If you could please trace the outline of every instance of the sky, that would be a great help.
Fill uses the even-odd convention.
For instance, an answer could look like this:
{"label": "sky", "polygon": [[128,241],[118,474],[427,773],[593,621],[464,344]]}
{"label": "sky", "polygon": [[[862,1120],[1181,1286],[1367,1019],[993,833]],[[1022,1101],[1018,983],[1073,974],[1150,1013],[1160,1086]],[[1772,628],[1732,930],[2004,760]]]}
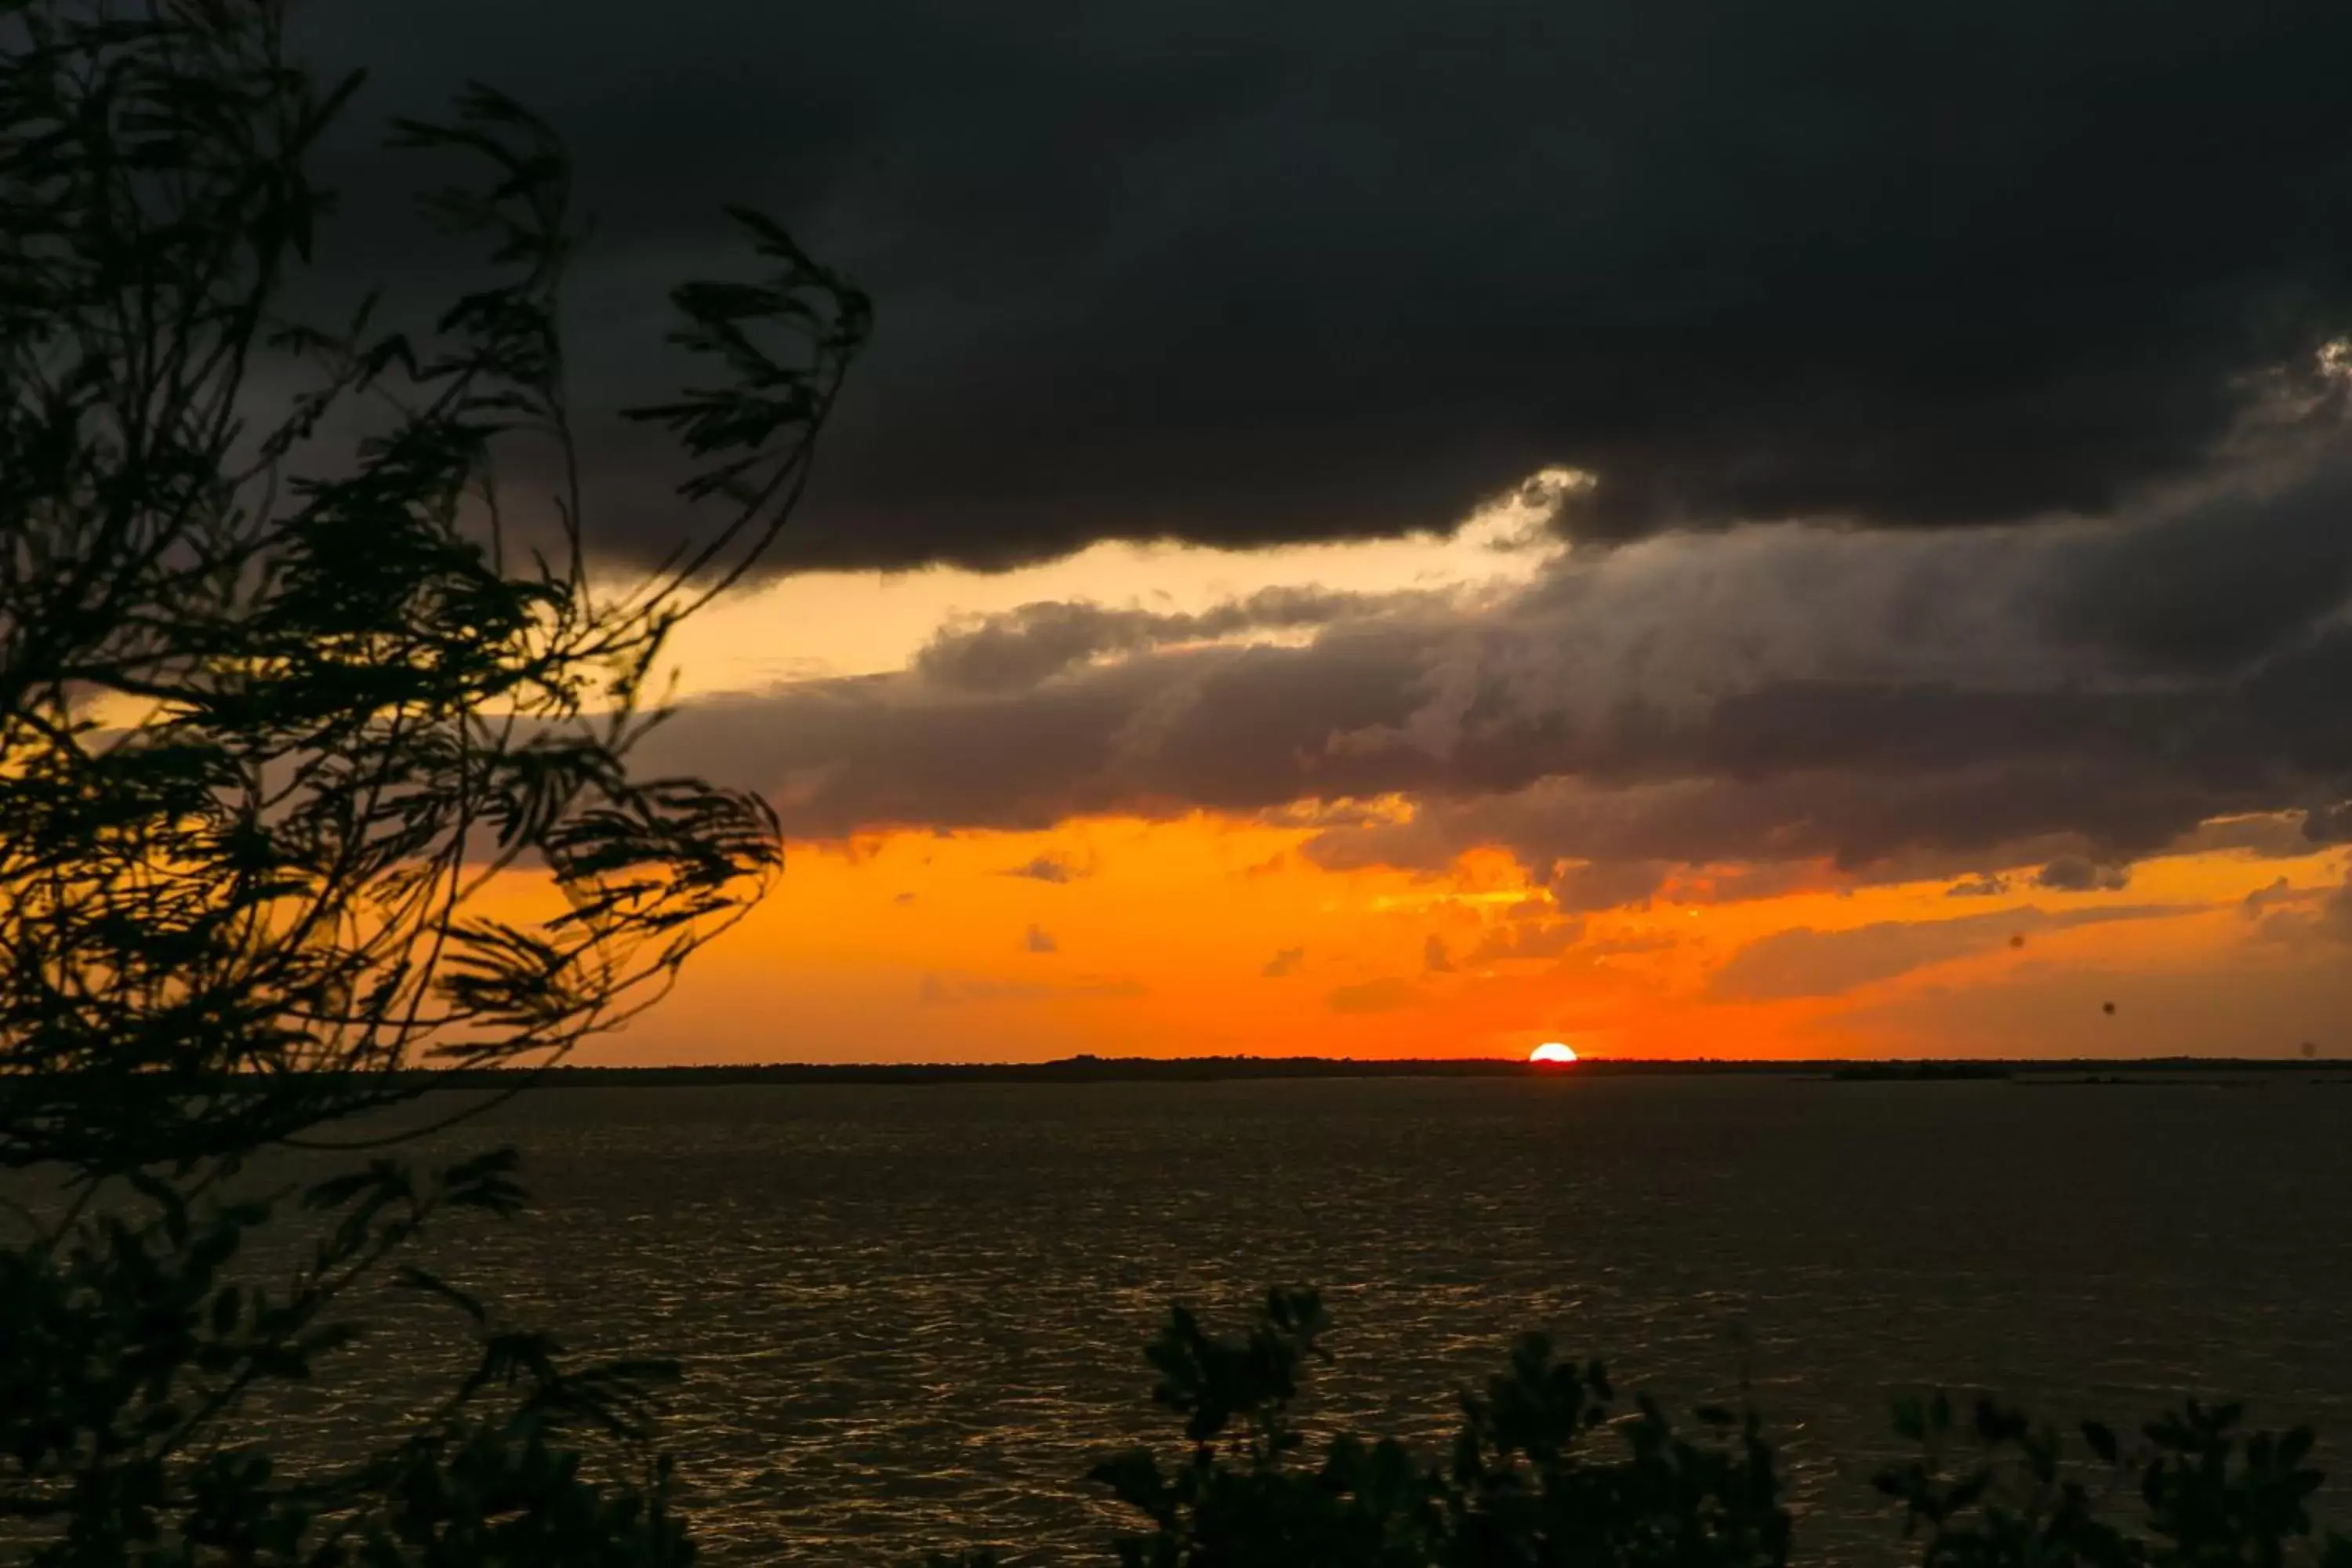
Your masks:
{"label": "sky", "polygon": [[[1895,6],[1849,0],[1501,0],[808,5],[700,0],[649,13],[606,0],[341,0],[303,23],[317,58],[370,68],[362,113],[415,112],[478,77],[538,107],[567,137],[598,226],[571,310],[597,555],[622,580],[681,536],[673,461],[612,412],[664,389],[663,289],[735,261],[720,203],[761,205],[873,293],[878,314],[799,515],[761,573],[679,637],[680,706],[647,761],[765,792],[791,836],[785,879],[661,1007],[583,1060],[991,1060],[1097,1054],[1520,1055],[1544,1039],[1617,1057],[2352,1054],[2352,530],[2351,8],[2326,3]],[[329,281],[438,277],[406,226],[357,208],[323,251]],[[366,136],[342,136],[329,172],[372,194],[401,179]]]}

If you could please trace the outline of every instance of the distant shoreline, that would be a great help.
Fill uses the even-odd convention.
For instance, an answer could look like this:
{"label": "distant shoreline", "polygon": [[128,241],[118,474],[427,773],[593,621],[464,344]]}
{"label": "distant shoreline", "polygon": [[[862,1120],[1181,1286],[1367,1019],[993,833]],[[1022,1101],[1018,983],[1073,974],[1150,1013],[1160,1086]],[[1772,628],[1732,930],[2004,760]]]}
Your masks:
{"label": "distant shoreline", "polygon": [[1593,1058],[1565,1067],[1509,1058],[1368,1059],[1302,1057],[1109,1058],[1083,1056],[1033,1063],[791,1063],[655,1067],[559,1067],[544,1069],[452,1069],[417,1075],[437,1088],[507,1088],[528,1079],[545,1088],[1036,1083],[1167,1083],[1339,1079],[1549,1079],[1693,1076],[1801,1078],[1846,1082],[2043,1081],[2125,1082],[2149,1076],[2352,1072],[2352,1059],[2206,1058],[1938,1060],[1780,1060]]}

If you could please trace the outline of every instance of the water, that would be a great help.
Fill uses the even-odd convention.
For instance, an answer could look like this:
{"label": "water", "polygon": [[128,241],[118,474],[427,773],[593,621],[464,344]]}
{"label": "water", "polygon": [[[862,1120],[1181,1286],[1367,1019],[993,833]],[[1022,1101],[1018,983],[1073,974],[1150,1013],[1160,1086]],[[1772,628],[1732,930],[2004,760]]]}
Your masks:
{"label": "water", "polygon": [[1885,1430],[1890,1400],[1922,1384],[1998,1388],[2063,1419],[2099,1411],[2128,1422],[2183,1389],[2244,1396],[2266,1422],[2317,1424],[2330,1468],[2352,1471],[2352,1144],[2343,1135],[2352,1091],[2281,1079],[2232,1088],[1591,1079],[1174,1084],[564,1089],[519,1100],[488,1131],[522,1143],[539,1211],[525,1222],[441,1249],[452,1270],[589,1349],[670,1352],[688,1364],[668,1426],[701,1534],[718,1562],[881,1561],[980,1543],[1044,1564],[1095,1550],[1114,1520],[1078,1479],[1103,1448],[1170,1429],[1150,1409],[1138,1347],[1172,1298],[1232,1308],[1273,1280],[1319,1283],[1338,1320],[1317,1404],[1325,1415],[1419,1439],[1450,1429],[1453,1388],[1485,1375],[1518,1331],[1545,1327],[1571,1351],[1606,1355],[1619,1379],[1687,1401],[1735,1393],[1744,1372],[1796,1479],[1801,1556],[1826,1563],[1894,1562],[1893,1533],[1866,1479],[1895,1449]]}

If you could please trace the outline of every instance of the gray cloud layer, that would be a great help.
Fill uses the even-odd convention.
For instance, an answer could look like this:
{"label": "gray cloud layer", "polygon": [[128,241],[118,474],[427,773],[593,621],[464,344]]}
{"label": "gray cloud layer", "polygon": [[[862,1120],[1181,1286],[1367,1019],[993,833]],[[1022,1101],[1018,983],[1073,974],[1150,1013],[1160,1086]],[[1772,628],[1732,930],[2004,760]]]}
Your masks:
{"label": "gray cloud layer", "polygon": [[[2086,637],[2070,607],[2097,595],[2108,546],[2060,530],[1878,535],[1787,525],[1567,556],[1509,602],[1473,606],[1422,593],[1323,604],[1328,619],[1305,646],[1199,645],[1188,621],[1182,648],[1137,642],[1135,614],[1083,605],[1036,606],[946,633],[910,671],[716,700],[686,711],[665,734],[669,758],[772,790],[794,831],[820,837],[879,825],[1042,826],[1076,813],[1265,810],[1407,793],[1420,804],[1413,819],[1335,816],[1307,848],[1319,864],[1440,867],[1481,844],[1508,848],[1572,911],[1641,901],[1690,866],[1831,861],[1861,876],[1946,875],[2030,863],[2042,886],[2070,890],[2119,886],[2128,861],[2200,831],[2196,842],[2272,854],[2343,837],[2352,782],[2352,631],[2333,613],[2290,606],[2245,642],[2267,652],[2231,663],[2152,658],[2136,638]],[[2198,827],[2220,816],[2305,812],[2305,826]],[[1023,678],[966,679],[970,648]],[[2158,557],[2126,579],[2142,595],[2170,568]],[[2267,500],[2251,499],[2199,515],[2255,516]],[[1244,629],[1261,621],[1244,605],[1209,621]],[[2325,472],[2274,491],[2290,498],[2334,482]],[[2165,512],[2122,526],[2189,531]],[[1073,663],[1071,646],[1129,651]]]}

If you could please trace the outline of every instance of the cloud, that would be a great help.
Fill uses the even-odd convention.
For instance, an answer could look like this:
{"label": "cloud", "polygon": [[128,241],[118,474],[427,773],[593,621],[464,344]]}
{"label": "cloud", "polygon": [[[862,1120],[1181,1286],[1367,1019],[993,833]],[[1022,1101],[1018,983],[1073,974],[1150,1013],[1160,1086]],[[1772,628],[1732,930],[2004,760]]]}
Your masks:
{"label": "cloud", "polygon": [[1444,869],[1469,848],[1506,849],[1569,912],[1627,906],[1732,867],[1827,868],[1844,879],[1963,879],[2024,865],[2099,879],[2175,843],[2280,856],[2343,838],[2352,794],[2352,626],[2306,626],[2251,664],[2149,671],[2142,654],[2053,629],[2049,595],[2074,552],[2062,529],[1890,535],[1792,527],[1660,540],[1556,561],[1524,587],[1472,599],[1400,593],[1280,644],[1192,644],[1066,665],[1026,686],[944,682],[922,668],[689,702],[651,742],[648,762],[764,790],[794,836],[832,839],[869,828],[1044,827],[1075,816],[1216,811],[1320,826],[1302,852],[1318,866]]}
{"label": "cloud", "polygon": [[1744,947],[1709,978],[1707,994],[1717,1001],[1756,1001],[1837,994],[1935,964],[2014,944],[2023,931],[2067,929],[2088,924],[2166,918],[2196,911],[2195,906],[2136,906],[2050,913],[2032,908],[1942,921],[1879,922],[1846,930],[1822,931],[1802,927],[1770,933]]}
{"label": "cloud", "polygon": [[[1746,861],[1795,865],[1856,882],[1918,880],[1970,875],[1972,867],[2044,859],[2095,845],[2104,860],[2156,851],[2210,814],[2239,807],[2247,796],[2193,779],[2127,764],[1993,759],[1939,770],[1857,766],[1825,754],[1820,765],[1753,778],[1736,772],[1633,784],[1562,776],[1501,793],[1424,798],[1411,819],[1330,828],[1306,845],[1307,858],[1331,869],[1382,865],[1435,871],[1478,846],[1505,848],[1535,878],[1550,879],[1562,910],[1592,910],[1640,904],[1665,890],[1675,869]],[[2249,791],[2278,788],[2272,780],[2248,783]]]}
{"label": "cloud", "polygon": [[1045,852],[1019,866],[1008,868],[1003,875],[1024,878],[1054,884],[1066,884],[1086,875],[1065,856]]}
{"label": "cloud", "polygon": [[1953,882],[1946,890],[1946,897],[1966,898],[2000,897],[2008,893],[2009,886],[2006,878],[1996,875],[1976,875]]}
{"label": "cloud", "polygon": [[2240,907],[2242,915],[2255,925],[2255,936],[2260,941],[2303,946],[2352,942],[2352,870],[2347,870],[2344,882],[2335,887],[2294,887],[2283,877],[2246,896]]}
{"label": "cloud", "polygon": [[1554,904],[1565,912],[1579,913],[1646,905],[1665,882],[1669,867],[1655,859],[1636,859],[1620,862],[1594,861],[1572,864],[1556,863],[1549,889]]}
{"label": "cloud", "polygon": [[1640,955],[1670,950],[1681,944],[1681,938],[1666,931],[1630,934],[1593,941],[1583,947],[1585,956],[1595,958]]}
{"label": "cloud", "polygon": [[2283,858],[2305,857],[2336,839],[2330,828],[2335,811],[2324,807],[2297,811],[2280,811],[2217,817],[2201,824],[2173,846],[2180,853],[2233,853],[2265,858]]}
{"label": "cloud", "polygon": [[1276,586],[1196,614],[1160,613],[1065,601],[1031,603],[1006,613],[950,623],[918,653],[912,666],[920,676],[949,689],[982,692],[1025,689],[1101,656],[1132,654],[1171,644],[1225,638],[1250,632],[1315,627],[1365,611],[1381,602],[1373,596]]}
{"label": "cloud", "polygon": [[[722,199],[770,206],[875,291],[882,316],[785,558],[855,566],[1027,561],[1108,534],[1250,544],[1425,528],[1555,462],[1601,476],[1570,527],[1604,540],[1759,519],[1837,519],[1927,526],[2107,512],[2150,485],[2199,471],[2268,403],[2311,398],[2305,367],[2352,305],[2352,208],[2340,176],[2352,125],[2336,64],[2352,53],[2352,15],[2335,7],[2145,4],[2129,16],[2015,0],[1892,16],[1861,0],[1600,7],[1484,0],[1434,32],[1419,9],[1213,0],[1180,7],[1022,8],[979,26],[952,0],[790,10],[731,0],[671,15],[656,30],[614,0],[582,0],[552,28],[537,11],[461,0],[355,0],[303,23],[328,66],[370,65],[372,110],[410,113],[478,76],[539,105],[570,138],[603,241],[583,271],[576,354],[596,461],[644,500],[601,514],[606,543],[651,553],[672,522],[642,437],[593,421],[675,368],[659,348],[661,288],[732,252],[714,216]],[[2200,658],[2244,642],[2231,614],[2168,632],[2161,589],[2122,617]],[[355,221],[334,249],[352,270],[416,271],[403,229]],[[368,134],[338,142],[335,170],[365,191],[395,185]]]}
{"label": "cloud", "polygon": [[2328,895],[2322,905],[2321,924],[2324,931],[2340,942],[2352,942],[2352,874],[2347,874],[2345,883]]}
{"label": "cloud", "polygon": [[1432,933],[1426,940],[1424,946],[1424,970],[1431,973],[1451,973],[1455,966],[1453,958],[1443,938]]}
{"label": "cloud", "polygon": [[1055,938],[1039,925],[1032,922],[1027,928],[1023,940],[1023,950],[1030,953],[1047,954],[1058,952],[1058,945]]}
{"label": "cloud", "polygon": [[2273,909],[2311,900],[2325,896],[2319,889],[2294,889],[2285,877],[2280,877],[2265,887],[2248,893],[2241,902],[2241,912],[2248,921],[2257,921]]}
{"label": "cloud", "polygon": [[1045,1001],[1067,998],[1126,999],[1146,995],[1146,988],[1134,979],[1122,977],[1082,977],[1064,982],[1005,981],[979,976],[961,976],[925,973],[917,990],[919,1002],[930,1005]]}
{"label": "cloud", "polygon": [[1265,964],[1261,973],[1265,978],[1285,978],[1296,973],[1304,961],[1307,950],[1302,945],[1278,951]]}
{"label": "cloud", "polygon": [[2127,887],[2130,874],[2128,866],[2097,864],[2084,856],[2072,855],[2055,859],[2041,868],[2034,879],[2037,886],[2053,890],[2069,892],[2114,891]]}
{"label": "cloud", "polygon": [[1416,1005],[1425,998],[1418,986],[1406,978],[1391,976],[1333,989],[1327,999],[1330,1010],[1345,1015],[1365,1015],[1398,1011]]}
{"label": "cloud", "polygon": [[2191,669],[2234,667],[2272,651],[2330,616],[2352,590],[2352,454],[2338,450],[2289,477],[2258,468],[2240,483],[2199,497],[2134,526],[2087,530],[2063,552],[2051,594],[2050,623],[2078,638],[2128,651],[2156,668]]}
{"label": "cloud", "polygon": [[1587,923],[1581,920],[1502,923],[1489,928],[1471,953],[1469,962],[1474,964],[1555,958],[1583,939]]}

